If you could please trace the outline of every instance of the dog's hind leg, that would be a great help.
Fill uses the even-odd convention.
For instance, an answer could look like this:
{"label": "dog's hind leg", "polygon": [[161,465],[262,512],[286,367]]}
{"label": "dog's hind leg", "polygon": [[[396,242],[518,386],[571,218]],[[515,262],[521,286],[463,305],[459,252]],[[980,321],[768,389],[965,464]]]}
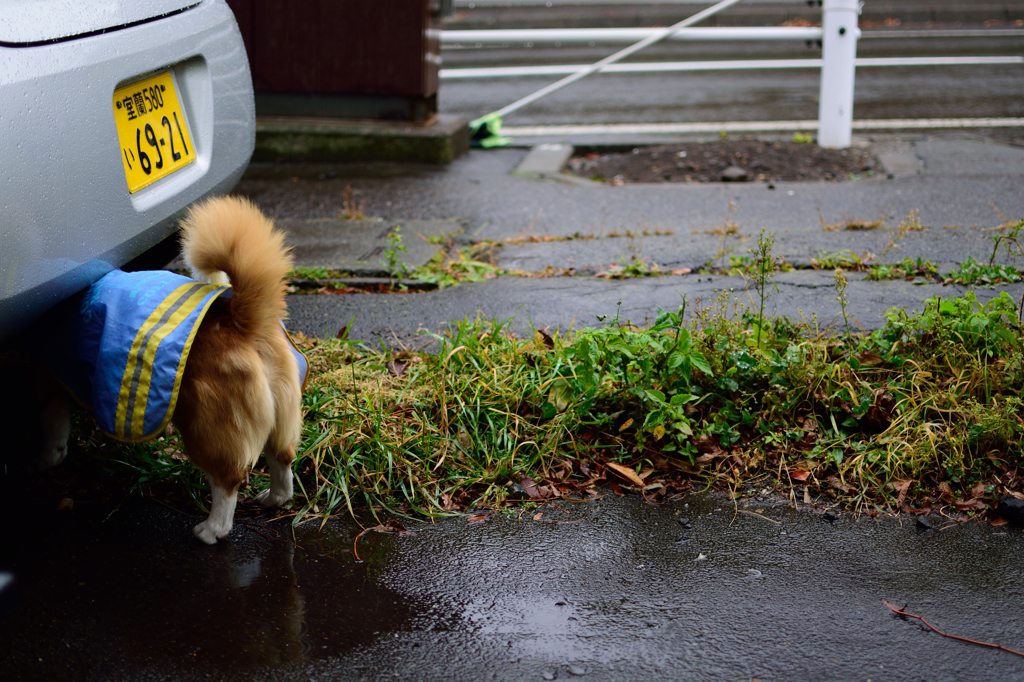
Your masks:
{"label": "dog's hind leg", "polygon": [[269,488],[258,495],[255,501],[266,507],[281,506],[293,496],[293,479],[291,465],[295,458],[295,446],[300,440],[302,424],[301,401],[301,387],[298,380],[298,371],[284,335],[274,338],[275,352],[267,354],[269,373],[272,377],[270,384],[275,410],[274,425],[265,445],[265,450],[271,481]]}
{"label": "dog's hind leg", "polygon": [[255,499],[259,504],[266,507],[272,507],[281,506],[293,496],[293,481],[291,464],[294,459],[294,449],[291,445],[277,453],[267,450],[267,462],[271,480],[270,487],[259,494]]}
{"label": "dog's hind leg", "polygon": [[238,488],[237,483],[231,490],[219,484],[212,475],[206,474],[211,487],[212,499],[210,515],[207,520],[195,526],[193,531],[197,538],[206,543],[212,545],[229,534],[233,525],[233,518],[237,500]]}
{"label": "dog's hind leg", "polygon": [[37,468],[44,469],[54,467],[61,463],[67,455],[70,432],[70,412],[67,393],[52,377],[46,376],[39,378],[37,390],[42,399],[40,418],[43,434],[43,444],[37,462]]}

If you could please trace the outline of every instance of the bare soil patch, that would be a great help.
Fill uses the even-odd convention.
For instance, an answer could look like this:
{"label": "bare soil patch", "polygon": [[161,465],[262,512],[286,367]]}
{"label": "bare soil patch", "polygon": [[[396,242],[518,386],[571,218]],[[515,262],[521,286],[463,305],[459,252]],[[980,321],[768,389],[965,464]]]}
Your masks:
{"label": "bare soil patch", "polygon": [[785,141],[769,142],[753,140],[724,140],[704,143],[688,143],[636,148],[629,152],[600,154],[596,153],[572,158],[568,168],[577,175],[613,184],[681,182],[762,182],[818,180],[839,181],[860,177],[869,177],[882,172],[877,160],[864,149],[823,149],[812,143],[800,143]]}

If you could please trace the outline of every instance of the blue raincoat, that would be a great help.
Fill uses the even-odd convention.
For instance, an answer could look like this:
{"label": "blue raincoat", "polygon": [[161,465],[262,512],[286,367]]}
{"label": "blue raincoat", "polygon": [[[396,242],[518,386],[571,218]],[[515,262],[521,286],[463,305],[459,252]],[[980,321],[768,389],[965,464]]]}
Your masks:
{"label": "blue raincoat", "polygon": [[[220,296],[230,296],[230,285],[204,283],[166,271],[125,272],[115,269],[88,288],[81,297],[51,312],[31,337],[36,348],[31,349],[68,389],[79,403],[92,410],[101,430],[119,441],[140,442],[154,438],[162,432],[173,415],[182,376],[193,340],[210,305]],[[303,355],[290,343],[299,366],[300,380],[304,383],[308,365]]]}

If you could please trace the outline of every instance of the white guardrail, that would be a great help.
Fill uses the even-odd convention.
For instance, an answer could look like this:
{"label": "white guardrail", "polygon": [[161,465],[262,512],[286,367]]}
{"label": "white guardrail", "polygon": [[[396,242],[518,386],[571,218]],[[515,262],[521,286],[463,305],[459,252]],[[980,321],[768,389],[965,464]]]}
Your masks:
{"label": "white guardrail", "polygon": [[[821,69],[818,129],[818,144],[823,147],[846,148],[851,145],[853,124],[852,117],[855,67],[1005,64],[1024,64],[1024,56],[856,58],[856,50],[861,34],[858,24],[860,5],[859,0],[824,0],[822,27],[731,27],[681,28],[664,39],[678,41],[822,41],[822,59],[738,60],[606,64],[598,70],[603,73],[709,71],[755,69]],[[532,29],[440,31],[441,47],[519,44],[524,46],[632,43],[650,38],[665,29],[639,28],[612,29]],[[577,73],[589,66],[580,64],[478,68],[440,69],[441,80],[560,75]]]}

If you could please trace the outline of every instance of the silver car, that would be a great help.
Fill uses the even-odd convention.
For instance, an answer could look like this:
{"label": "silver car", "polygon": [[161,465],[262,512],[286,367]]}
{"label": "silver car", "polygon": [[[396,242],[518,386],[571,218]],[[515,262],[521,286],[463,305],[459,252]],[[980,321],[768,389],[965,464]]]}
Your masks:
{"label": "silver car", "polygon": [[255,123],[252,83],[243,42],[233,14],[223,0],[118,0],[99,2],[84,0],[0,0],[0,340],[16,334],[52,305],[93,283],[107,272],[145,254],[175,234],[177,213],[200,197],[232,190],[245,168],[254,149]]}

